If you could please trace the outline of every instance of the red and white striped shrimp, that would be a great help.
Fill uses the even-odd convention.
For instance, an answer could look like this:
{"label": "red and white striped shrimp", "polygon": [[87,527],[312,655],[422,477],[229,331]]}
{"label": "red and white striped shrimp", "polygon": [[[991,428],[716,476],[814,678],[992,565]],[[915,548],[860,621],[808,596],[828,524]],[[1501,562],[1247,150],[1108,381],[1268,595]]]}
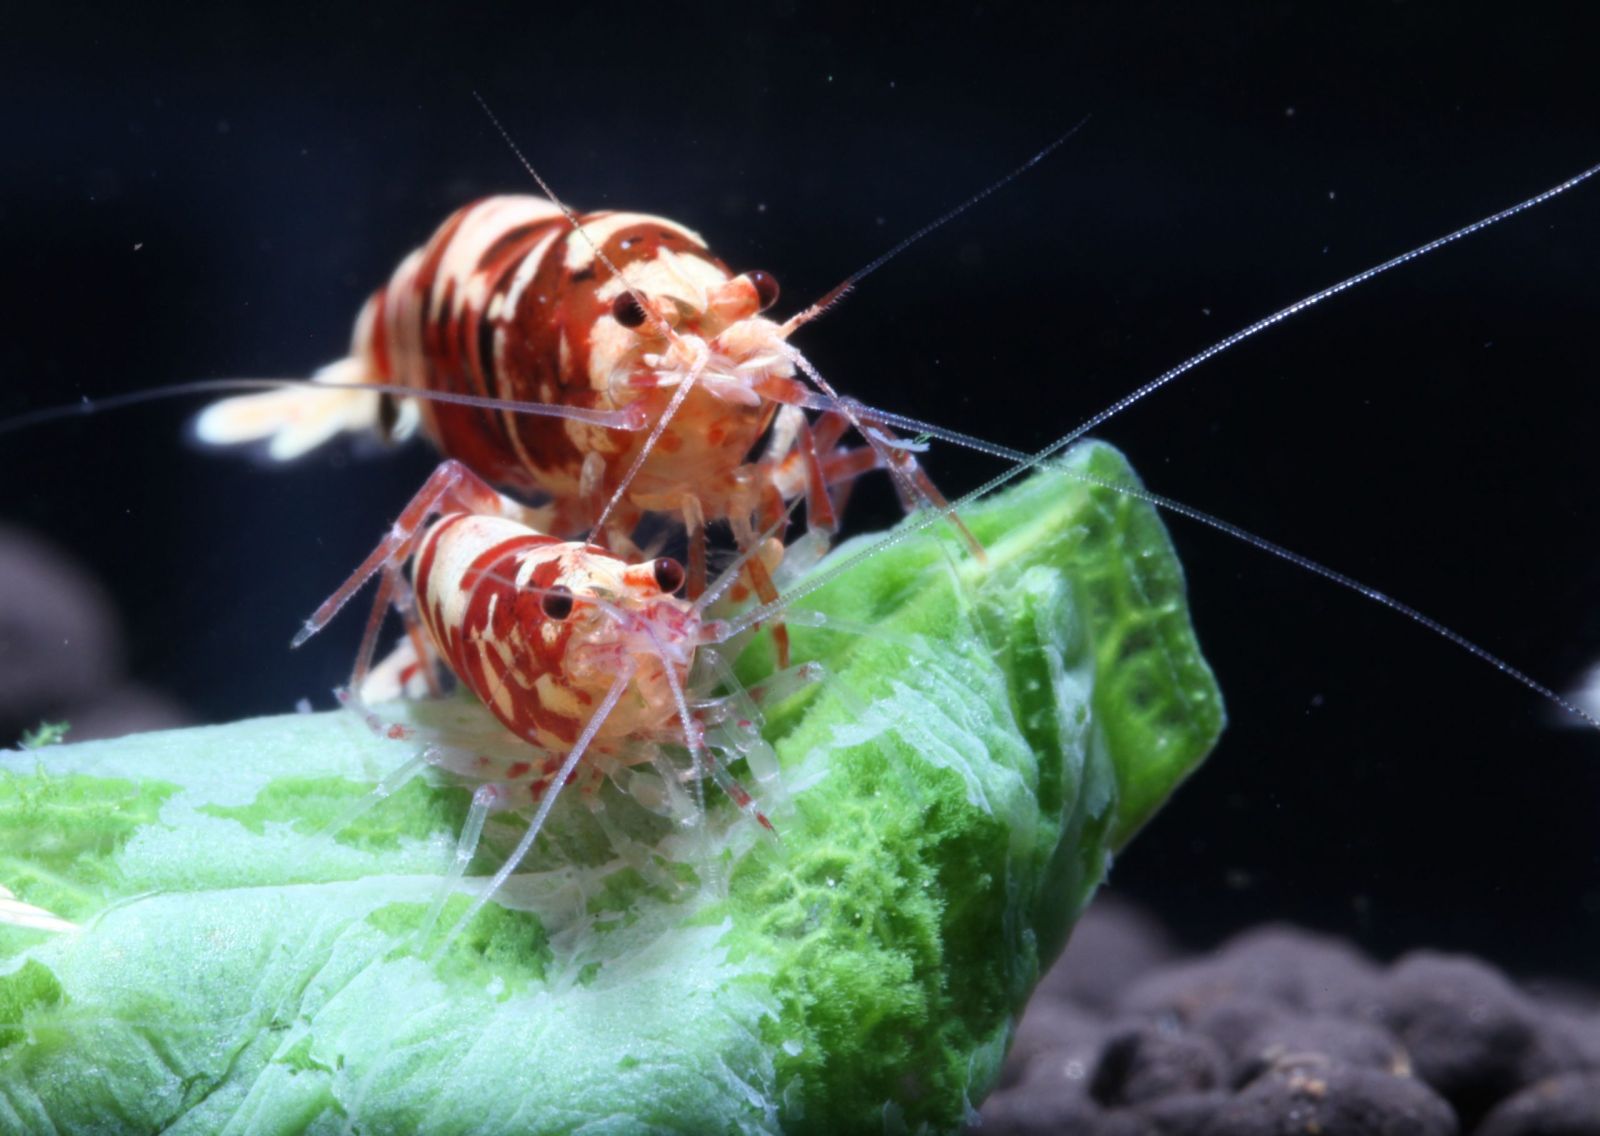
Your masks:
{"label": "red and white striped shrimp", "polygon": [[[713,780],[737,806],[770,831],[773,825],[726,766],[740,757],[767,771],[755,758],[768,752],[754,721],[753,701],[743,688],[702,699],[694,676],[709,668],[718,684],[731,683],[731,673],[712,652],[752,624],[706,618],[706,609],[726,592],[737,563],[695,600],[678,597],[686,576],[678,561],[660,557],[636,564],[591,544],[560,539],[530,527],[531,511],[501,494],[462,463],[451,459],[440,465],[376,549],[306,623],[297,642],[319,631],[363,585],[377,575],[379,588],[345,701],[359,706],[376,732],[398,740],[414,736],[408,727],[386,724],[365,706],[377,633],[391,602],[406,619],[409,640],[378,671],[396,675],[399,689],[410,685],[408,672],[444,665],[524,747],[516,757],[498,760],[447,741],[431,745],[399,774],[406,777],[426,760],[480,783],[442,899],[470,861],[487,813],[510,807],[535,808],[528,829],[479,902],[491,895],[530,850],[561,789],[572,785],[591,798],[604,778],[644,763],[655,765],[670,800],[677,780]],[[816,663],[780,671],[763,683],[763,695],[790,689],[821,676]],[[664,745],[689,752],[692,769],[679,772],[664,757]],[[354,810],[362,811],[388,793],[386,787]],[[409,584],[401,573],[408,560],[413,567]]]}
{"label": "red and white striped shrimp", "polygon": [[[765,271],[733,274],[692,230],[665,218],[610,210],[576,216],[542,197],[504,196],[482,199],[455,212],[423,247],[410,254],[360,312],[349,357],[318,372],[322,384],[352,385],[335,391],[300,388],[232,398],[210,407],[198,420],[198,436],[214,445],[268,439],[270,455],[289,461],[345,429],[404,434],[419,424],[440,450],[495,484],[549,501],[543,527],[564,537],[593,531],[592,540],[625,551],[643,514],[660,512],[682,520],[689,534],[688,594],[698,595],[706,584],[705,527],[726,521],[741,552],[755,552],[756,533],[782,520],[787,502],[805,496],[810,527],[830,534],[838,527],[832,492],[875,464],[891,468],[908,496],[943,502],[908,450],[873,429],[861,449],[838,446],[852,415],[831,408],[812,426],[798,406],[813,397],[795,377],[802,370],[822,382],[787,339],[827,304],[814,305],[781,325],[763,315],[777,300],[779,286]],[[395,396],[392,387],[539,404],[530,412]],[[746,561],[750,582],[765,602],[776,598],[769,569],[781,550],[781,538]],[[762,457],[750,457],[770,429],[772,438]],[[359,389],[379,383],[390,392]]]}

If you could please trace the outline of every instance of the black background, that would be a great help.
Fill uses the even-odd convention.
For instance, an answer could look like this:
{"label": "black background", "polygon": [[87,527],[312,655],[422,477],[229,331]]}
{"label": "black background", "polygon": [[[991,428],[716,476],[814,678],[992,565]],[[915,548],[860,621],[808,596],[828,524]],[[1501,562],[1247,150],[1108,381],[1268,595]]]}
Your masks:
{"label": "black background", "polygon": [[[1296,297],[1600,162],[1591,37],[1572,7],[1482,11],[1456,4],[920,6],[835,17],[810,5],[473,9],[432,5],[267,10],[224,6],[169,22],[76,9],[8,27],[0,76],[1,414],[189,378],[302,374],[342,354],[358,303],[455,205],[486,192],[533,190],[469,96],[482,89],[554,186],[579,208],[638,207],[690,223],[734,266],[768,268],[783,283],[787,313],[1090,113],[1089,126],[1043,167],[887,266],[800,341],[824,372],[859,397],[1025,448],[1037,447],[1165,367]],[[1600,462],[1593,330],[1600,307],[1600,184],[1333,302],[1217,360],[1098,432],[1125,448],[1154,489],[1203,507],[1396,594],[1556,686],[1569,687],[1600,652]],[[1552,709],[1486,666],[1379,608],[1216,535],[1175,520],[1199,630],[1230,701],[1225,743],[1117,865],[1111,885],[1154,906],[1195,944],[1272,916],[1351,934],[1383,954],[1420,944],[1486,951],[1514,969],[1600,978],[1600,735],[1558,726]],[[113,589],[129,624],[135,674],[181,698],[202,721],[286,710],[343,678],[359,628],[353,616],[293,655],[286,643],[301,619],[363,553],[431,466],[423,447],[371,461],[341,449],[284,472],[189,448],[181,431],[192,406],[167,403],[0,438],[0,519],[38,529],[90,562]],[[963,491],[997,468],[989,460],[938,452],[929,463],[945,488]],[[882,490],[856,505],[858,524],[888,520],[896,510]]]}

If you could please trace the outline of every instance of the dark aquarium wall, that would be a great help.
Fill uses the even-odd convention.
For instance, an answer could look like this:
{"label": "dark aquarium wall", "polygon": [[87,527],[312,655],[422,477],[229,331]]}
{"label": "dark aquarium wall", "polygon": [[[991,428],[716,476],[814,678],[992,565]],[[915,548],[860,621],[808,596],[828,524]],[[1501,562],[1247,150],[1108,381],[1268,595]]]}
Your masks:
{"label": "dark aquarium wall", "polygon": [[[471,97],[481,91],[540,170],[574,206],[655,211],[696,227],[731,265],[773,272],[791,312],[1085,118],[1082,130],[1046,162],[877,271],[798,343],[844,392],[1023,449],[1039,447],[1166,368],[1296,298],[1600,163],[1591,35],[1576,17],[1443,5],[913,5],[836,18],[808,6],[517,8],[492,14],[393,3],[362,14],[227,6],[169,21],[127,8],[12,15],[0,54],[0,245],[6,267],[0,417],[199,377],[300,376],[342,354],[361,300],[454,207],[484,193],[536,191]],[[1095,432],[1124,449],[1151,485],[1408,601],[1553,687],[1569,690],[1600,655],[1600,411],[1593,331],[1600,308],[1600,185],[1593,185],[1327,304],[1224,355]],[[1380,957],[1420,944],[1484,953],[1513,971],[1600,979],[1600,731],[1582,729],[1490,666],[1374,604],[1183,519],[1172,520],[1202,638],[1230,703],[1224,744],[1114,868],[1110,888],[1152,908],[1194,948],[1264,918],[1346,934]],[[193,399],[107,413],[0,436],[0,522],[46,538],[97,576],[124,622],[127,672],[204,723],[330,703],[361,629],[353,613],[297,652],[287,646],[301,620],[365,553],[432,465],[421,444],[384,456],[342,444],[286,470],[197,449],[184,438]],[[943,489],[962,493],[1002,467],[992,459],[935,445],[926,463]],[[853,528],[877,527],[899,514],[887,486],[869,482],[851,503]]]}

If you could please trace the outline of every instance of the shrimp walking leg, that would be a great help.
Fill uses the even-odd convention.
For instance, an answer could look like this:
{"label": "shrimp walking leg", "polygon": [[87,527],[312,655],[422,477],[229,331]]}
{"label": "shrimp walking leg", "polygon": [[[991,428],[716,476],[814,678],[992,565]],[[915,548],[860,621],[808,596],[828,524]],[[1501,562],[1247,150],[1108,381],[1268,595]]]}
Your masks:
{"label": "shrimp walking leg", "polygon": [[476,853],[488,815],[497,807],[501,807],[508,795],[504,786],[494,781],[480,786],[474,792],[468,814],[457,840],[450,866],[439,886],[427,912],[414,935],[414,942],[423,942],[436,924],[442,911]]}
{"label": "shrimp walking leg", "polygon": [[633,673],[630,667],[617,675],[606,695],[591,717],[551,783],[521,840],[490,881],[479,893],[434,953],[437,958],[506,881],[530,850],[559,794],[561,788],[577,769],[578,765],[599,731],[632,681]]}

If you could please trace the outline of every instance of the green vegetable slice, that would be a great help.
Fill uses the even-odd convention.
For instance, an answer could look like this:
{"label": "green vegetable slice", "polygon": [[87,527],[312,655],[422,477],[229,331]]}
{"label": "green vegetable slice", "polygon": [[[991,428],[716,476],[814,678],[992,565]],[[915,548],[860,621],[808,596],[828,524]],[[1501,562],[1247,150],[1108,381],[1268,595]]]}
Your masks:
{"label": "green vegetable slice", "polygon": [[[785,786],[765,797],[781,838],[767,838],[717,794],[699,831],[677,829],[607,786],[606,819],[633,840],[625,860],[576,797],[557,807],[528,864],[458,938],[439,950],[467,895],[452,897],[438,926],[416,937],[467,810],[468,788],[423,775],[332,834],[319,831],[417,747],[378,739],[352,714],[295,715],[0,756],[0,885],[82,927],[60,934],[0,926],[0,1132],[204,1133],[954,1131],[993,1084],[1020,1006],[1103,878],[1106,863],[1209,751],[1224,723],[1219,694],[1189,627],[1181,572],[1160,522],[1147,505],[1072,476],[1135,483],[1120,454],[1090,443],[1065,463],[962,514],[989,554],[976,564],[941,524],[884,551],[804,599],[832,623],[791,628],[798,658],[820,659],[831,677],[766,711]],[[456,700],[390,709],[431,729],[484,728],[481,708]],[[516,816],[492,819],[472,875],[487,875],[520,833]],[[738,662],[742,678],[756,681],[773,665],[765,635]]]}

